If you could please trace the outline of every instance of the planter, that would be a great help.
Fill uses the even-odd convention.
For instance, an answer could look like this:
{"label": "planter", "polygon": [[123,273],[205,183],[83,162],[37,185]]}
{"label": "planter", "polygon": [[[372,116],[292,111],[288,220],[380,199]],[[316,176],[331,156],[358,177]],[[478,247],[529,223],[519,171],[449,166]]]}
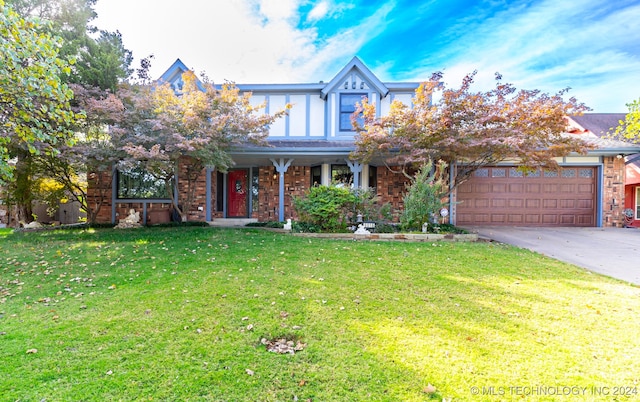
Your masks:
{"label": "planter", "polygon": [[171,214],[169,208],[160,208],[156,209],[151,209],[147,211],[147,224],[151,225],[171,222]]}

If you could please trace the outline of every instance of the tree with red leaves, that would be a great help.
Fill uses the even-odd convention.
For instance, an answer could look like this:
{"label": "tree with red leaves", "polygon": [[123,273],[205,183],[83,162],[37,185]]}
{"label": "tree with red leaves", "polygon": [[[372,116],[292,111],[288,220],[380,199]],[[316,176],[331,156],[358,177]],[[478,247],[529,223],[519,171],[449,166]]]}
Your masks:
{"label": "tree with red leaves", "polygon": [[[446,89],[441,85],[442,73],[435,73],[430,81],[422,83],[416,91],[412,107],[397,101],[392,102],[388,116],[376,117],[376,105],[364,99],[359,108],[364,120],[361,127],[354,116],[353,122],[359,134],[353,156],[364,162],[369,162],[375,157],[382,157],[388,165],[405,172],[416,169],[430,162],[442,161],[455,165],[451,189],[455,188],[470,177],[474,171],[482,167],[508,161],[515,161],[523,169],[545,168],[552,169],[559,166],[554,158],[566,156],[571,153],[584,153],[590,148],[584,142],[566,134],[566,116],[581,113],[589,109],[574,98],[565,101],[563,97],[568,90],[563,90],[552,96],[537,90],[517,90],[513,85],[502,82],[502,77],[497,73],[495,88],[485,92],[473,92],[471,88],[476,72],[465,76],[459,89]],[[442,92],[438,102],[431,102],[437,92]]]}

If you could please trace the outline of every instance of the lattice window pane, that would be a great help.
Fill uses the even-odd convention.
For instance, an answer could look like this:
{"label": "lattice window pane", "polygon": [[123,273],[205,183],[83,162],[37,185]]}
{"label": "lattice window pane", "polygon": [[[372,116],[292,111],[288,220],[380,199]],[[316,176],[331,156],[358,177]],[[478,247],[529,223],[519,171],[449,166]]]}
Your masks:
{"label": "lattice window pane", "polygon": [[565,178],[574,178],[576,177],[576,173],[575,169],[563,169],[562,172],[562,177]]}
{"label": "lattice window pane", "polygon": [[478,177],[489,177],[489,169],[487,168],[480,168],[475,171],[475,176]]}
{"label": "lattice window pane", "polygon": [[506,177],[506,169],[504,168],[493,168],[492,171],[492,177]]}
{"label": "lattice window pane", "polygon": [[509,172],[510,177],[523,177],[523,172],[519,170],[516,168],[511,168]]}
{"label": "lattice window pane", "polygon": [[558,172],[554,170],[550,171],[546,170],[544,172],[544,177],[547,178],[553,178],[558,177]]}
{"label": "lattice window pane", "polygon": [[592,178],[593,176],[593,169],[588,169],[579,169],[579,177],[584,178]]}
{"label": "lattice window pane", "polygon": [[527,177],[540,177],[541,173],[540,175],[540,170],[535,170],[535,171],[527,173]]}

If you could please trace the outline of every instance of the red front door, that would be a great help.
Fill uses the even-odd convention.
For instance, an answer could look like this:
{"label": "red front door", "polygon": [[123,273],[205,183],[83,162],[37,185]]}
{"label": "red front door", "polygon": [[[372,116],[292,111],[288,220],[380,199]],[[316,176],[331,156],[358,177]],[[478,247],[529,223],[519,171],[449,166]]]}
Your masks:
{"label": "red front door", "polygon": [[234,218],[243,217],[248,217],[247,211],[248,180],[248,172],[246,169],[230,170],[227,177],[227,217]]}

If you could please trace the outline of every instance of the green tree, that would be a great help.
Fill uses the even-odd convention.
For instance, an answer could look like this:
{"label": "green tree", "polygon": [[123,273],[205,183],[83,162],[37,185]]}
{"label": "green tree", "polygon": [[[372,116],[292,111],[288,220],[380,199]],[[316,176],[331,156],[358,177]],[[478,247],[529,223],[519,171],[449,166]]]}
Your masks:
{"label": "green tree", "polygon": [[433,223],[434,218],[439,212],[444,205],[443,199],[448,194],[447,182],[445,178],[446,163],[442,162],[434,168],[433,163],[429,161],[418,170],[407,187],[407,191],[403,199],[404,205],[404,210],[401,216],[401,223],[403,227],[409,230],[416,230],[421,228],[424,223]]}
{"label": "green tree", "polygon": [[628,112],[623,121],[620,121],[618,126],[614,130],[612,134],[613,137],[621,140],[636,143],[640,143],[640,99],[639,99],[627,104]]}
{"label": "green tree", "polygon": [[48,29],[51,34],[59,36],[62,40],[59,55],[63,58],[72,59],[76,61],[64,78],[65,82],[80,84],[86,87],[98,87],[104,90],[116,91],[118,83],[128,78],[132,72],[131,68],[132,58],[132,53],[123,46],[121,33],[99,30],[90,24],[97,16],[93,8],[97,0],[8,0],[7,3],[12,6],[17,13],[24,17],[33,16],[49,21]]}
{"label": "green tree", "polygon": [[[73,199],[80,200],[90,218],[98,212],[86,204],[86,171],[102,163],[105,143],[103,135],[97,135],[96,129],[103,130],[110,118],[104,114],[104,108],[99,106],[112,97],[108,92],[115,92],[119,83],[130,75],[131,53],[123,47],[121,34],[98,30],[90,24],[97,15],[93,9],[96,0],[7,0],[22,18],[38,18],[49,22],[42,25],[42,31],[60,38],[58,58],[74,60],[60,75],[61,81],[70,85],[77,98],[84,98],[72,102],[78,113],[98,113],[75,127],[77,146],[71,147],[61,144],[43,144],[44,148],[54,151],[55,156],[44,153],[37,155],[31,154],[19,148],[12,149],[10,153],[19,158],[13,182],[8,185],[9,197],[17,206],[19,215],[28,221],[34,194],[23,189],[34,189],[39,181],[50,178],[64,186],[66,195]],[[54,195],[41,194],[50,202]]]}
{"label": "green tree", "polygon": [[73,131],[69,128],[80,116],[71,110],[70,101],[73,96],[73,91],[61,81],[62,74],[70,72],[70,64],[59,56],[60,38],[54,37],[44,29],[46,25],[36,18],[23,18],[0,0],[0,175],[5,181],[12,177],[13,169],[8,162],[11,156],[26,157],[31,154],[41,152],[45,143],[49,152],[56,152],[56,146],[71,142],[73,138]]}

